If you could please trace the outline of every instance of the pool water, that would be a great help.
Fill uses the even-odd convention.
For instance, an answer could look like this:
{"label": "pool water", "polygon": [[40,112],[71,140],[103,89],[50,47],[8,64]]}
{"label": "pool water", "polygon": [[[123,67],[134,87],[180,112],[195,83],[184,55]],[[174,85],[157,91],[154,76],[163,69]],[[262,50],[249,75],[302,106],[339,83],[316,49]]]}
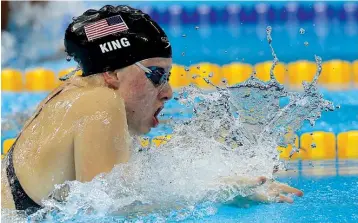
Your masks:
{"label": "pool water", "polygon": [[206,219],[202,222],[261,222],[268,223],[273,222],[277,223],[292,222],[302,223],[311,222],[358,222],[358,196],[356,196],[358,189],[358,162],[351,162],[349,167],[344,167],[344,163],[334,162],[325,162],[321,161],[319,165],[324,166],[323,170],[319,171],[320,167],[313,162],[313,166],[306,164],[305,168],[289,174],[284,177],[279,177],[278,180],[300,189],[304,192],[304,196],[300,198],[295,198],[293,204],[280,203],[267,205],[255,205],[247,209],[224,206],[220,207],[217,214],[209,219]]}
{"label": "pool water", "polygon": [[290,179],[284,178],[281,182],[286,182],[291,185],[304,191],[304,197],[300,198],[296,198],[294,204],[285,204],[281,203],[266,205],[258,205],[245,209],[226,206],[220,207],[216,215],[208,218],[204,218],[201,222],[247,222],[278,223],[295,222],[299,223],[316,222],[358,222],[358,196],[356,196],[358,189],[358,175],[353,176],[341,176],[319,177],[305,176],[307,177],[294,177]]}
{"label": "pool water", "polygon": [[[358,94],[358,90],[354,89],[342,91],[329,91],[325,89],[320,90],[326,100],[332,101],[336,105],[341,107],[333,112],[323,112],[321,118],[317,120],[315,126],[311,126],[307,121],[297,133],[299,135],[306,132],[317,131],[329,131],[337,134],[339,133],[358,129],[358,118],[356,110],[358,109],[358,98],[355,96]],[[3,118],[6,118],[15,112],[24,113],[23,111],[33,111],[36,105],[47,96],[48,92],[36,93],[24,93],[2,92],[2,106],[1,110]],[[169,116],[175,119],[188,119],[192,117],[192,109],[185,106],[172,99],[166,103],[163,111],[163,115],[158,118],[164,120],[168,120]],[[164,124],[161,124],[146,135],[150,137],[160,136],[168,134],[172,131],[170,127]],[[15,137],[22,126],[15,123],[12,127],[17,126],[14,128],[5,130],[2,134],[2,140]],[[27,112],[29,116],[32,112]]]}
{"label": "pool water", "polygon": [[[357,20],[349,21],[332,20],[295,21],[278,21],[272,22],[264,20],[256,23],[244,22],[229,24],[218,23],[204,24],[162,24],[173,44],[173,61],[177,64],[189,66],[198,63],[207,62],[223,65],[234,61],[253,64],[265,61],[272,61],[272,55],[266,39],[266,29],[268,25],[272,26],[273,45],[280,62],[287,63],[300,60],[314,60],[314,54],[319,55],[325,61],[333,59],[352,61],[357,59],[358,42],[357,37],[358,31]],[[336,158],[336,160],[324,161],[289,161],[288,170],[277,174],[278,180],[303,191],[305,196],[299,198],[295,197],[293,204],[282,203],[272,204],[254,204],[247,208],[241,208],[230,205],[218,205],[216,209],[206,209],[194,208],[192,212],[185,215],[166,218],[156,215],[139,218],[124,219],[119,216],[94,217],[81,214],[68,220],[58,219],[55,214],[52,219],[44,222],[171,222],[175,221],[184,222],[258,222],[262,223],[311,222],[358,222],[358,160],[344,160]],[[332,101],[336,105],[340,105],[340,109],[333,112],[323,112],[321,117],[313,127],[306,122],[297,133],[298,135],[314,131],[322,131],[331,132],[335,134],[358,129],[358,108],[357,89],[330,91],[322,88],[321,91],[325,99]],[[32,111],[35,105],[45,98],[48,92],[2,92],[2,118],[15,112]],[[74,61],[67,62],[64,57],[60,60],[41,61],[37,56],[52,53],[57,50],[39,46],[33,59],[25,62],[18,58],[13,59],[6,66],[23,70],[35,67],[43,67],[51,69],[56,73],[62,69],[75,66]],[[171,100],[165,106],[164,115],[160,119],[166,120],[170,117],[177,119],[186,119],[192,116],[191,110],[180,105],[175,100]],[[17,126],[16,120],[11,120],[15,122],[11,129],[2,132],[2,145],[4,140],[15,137],[22,126]],[[171,129],[167,125],[161,124],[158,128],[151,131],[147,136],[152,137],[171,133]],[[19,46],[26,50],[30,44],[24,40]],[[215,2],[213,7],[223,7],[223,3]],[[58,29],[59,38],[62,42],[63,31]],[[299,28],[305,28],[305,33],[300,35]],[[164,7],[170,3],[156,3]],[[41,40],[47,37],[40,32],[36,32],[41,34]],[[185,6],[196,5],[189,2]],[[286,3],[274,3],[281,5]]]}
{"label": "pool water", "polygon": [[[211,208],[202,210],[198,209],[194,209],[192,213],[188,213],[184,216],[177,216],[174,218],[166,218],[156,215],[150,215],[145,217],[125,219],[119,216],[96,217],[83,215],[62,222],[128,222],[183,222],[187,223],[192,222],[229,222],[242,223],[246,222],[269,223],[283,223],[290,222],[305,223],[310,222],[315,223],[321,222],[330,223],[345,222],[349,223],[358,221],[358,180],[358,161],[351,160],[339,161],[329,160],[331,161],[301,162],[302,161],[291,162],[291,170],[278,173],[278,181],[285,183],[300,189],[304,192],[304,196],[299,198],[295,196],[294,203],[253,204],[247,207],[236,207],[232,205],[218,205],[216,210]],[[51,222],[56,222],[54,217]]]}

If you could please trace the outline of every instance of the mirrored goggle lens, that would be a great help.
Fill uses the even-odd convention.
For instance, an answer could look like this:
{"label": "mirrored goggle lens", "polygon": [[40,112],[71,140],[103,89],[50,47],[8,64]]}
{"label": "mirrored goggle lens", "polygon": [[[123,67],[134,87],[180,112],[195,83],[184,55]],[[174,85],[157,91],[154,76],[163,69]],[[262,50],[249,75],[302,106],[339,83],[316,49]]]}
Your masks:
{"label": "mirrored goggle lens", "polygon": [[147,77],[152,81],[155,86],[158,86],[165,83],[169,81],[170,73],[171,72],[167,72],[164,68],[158,67],[149,67],[147,68],[151,70],[151,73],[146,73]]}

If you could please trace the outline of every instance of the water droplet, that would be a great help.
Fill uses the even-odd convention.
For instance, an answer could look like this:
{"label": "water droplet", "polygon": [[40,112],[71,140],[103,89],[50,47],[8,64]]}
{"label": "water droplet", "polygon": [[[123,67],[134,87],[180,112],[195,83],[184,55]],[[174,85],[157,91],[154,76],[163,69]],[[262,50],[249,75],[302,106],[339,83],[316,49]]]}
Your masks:
{"label": "water droplet", "polygon": [[228,51],[226,50],[224,51],[225,55]]}
{"label": "water droplet", "polygon": [[199,28],[199,26],[195,26],[195,29],[198,30]]}
{"label": "water droplet", "polygon": [[211,78],[213,77],[213,72],[210,72],[208,76]]}
{"label": "water droplet", "polygon": [[68,55],[66,58],[66,59],[68,62],[71,61],[72,57]]}
{"label": "water droplet", "polygon": [[199,70],[200,70],[200,66],[195,67]]}
{"label": "water droplet", "polygon": [[189,72],[188,71],[190,70],[189,67],[185,67],[185,69],[184,67],[185,71]]}
{"label": "water droplet", "polygon": [[309,44],[306,40],[304,43],[305,46],[308,46]]}
{"label": "water droplet", "polygon": [[340,105],[337,105],[336,108],[339,109],[340,109]]}
{"label": "water droplet", "polygon": [[245,93],[243,97],[245,98],[250,97],[250,93],[246,93],[246,95]]}
{"label": "water droplet", "polygon": [[301,28],[300,28],[299,32],[301,35],[305,34],[305,29]]}
{"label": "water droplet", "polygon": [[267,26],[266,30],[267,36],[267,40],[270,45],[272,41],[271,33],[272,31],[272,27],[271,26]]}
{"label": "water droplet", "polygon": [[185,56],[185,52],[182,52],[182,56]]}
{"label": "water droplet", "polygon": [[291,159],[294,154],[299,152],[297,148],[294,146],[293,146],[290,152],[289,158]]}
{"label": "water droplet", "polygon": [[223,84],[227,84],[227,80],[228,79],[224,78],[221,80]]}
{"label": "water droplet", "polygon": [[311,149],[312,147],[313,149],[317,147],[315,143],[312,143],[311,145]]}
{"label": "water droplet", "polygon": [[182,37],[186,37],[186,34],[182,34]]}
{"label": "water droplet", "polygon": [[163,113],[161,113],[160,116],[162,117],[166,114]]}

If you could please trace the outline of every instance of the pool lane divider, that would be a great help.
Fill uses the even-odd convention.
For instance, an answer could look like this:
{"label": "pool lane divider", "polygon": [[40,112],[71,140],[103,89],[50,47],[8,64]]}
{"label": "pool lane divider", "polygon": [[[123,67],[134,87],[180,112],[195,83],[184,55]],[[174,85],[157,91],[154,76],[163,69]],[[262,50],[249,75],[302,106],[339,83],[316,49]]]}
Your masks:
{"label": "pool lane divider", "polygon": [[[337,158],[340,160],[358,160],[358,130],[353,130],[351,131],[339,133],[337,137],[333,132],[326,132],[320,131],[302,134],[301,136],[296,138],[295,147],[300,148],[299,152],[295,153],[290,158],[290,154],[292,149],[292,145],[290,145],[286,148],[279,147],[278,150],[280,153],[280,158],[284,160],[320,161],[325,160],[336,160]],[[171,133],[166,135],[151,137],[145,137],[141,138],[140,143],[142,149],[145,149],[158,147],[168,142],[172,137]],[[7,153],[14,141],[14,138],[2,139],[2,156]]]}

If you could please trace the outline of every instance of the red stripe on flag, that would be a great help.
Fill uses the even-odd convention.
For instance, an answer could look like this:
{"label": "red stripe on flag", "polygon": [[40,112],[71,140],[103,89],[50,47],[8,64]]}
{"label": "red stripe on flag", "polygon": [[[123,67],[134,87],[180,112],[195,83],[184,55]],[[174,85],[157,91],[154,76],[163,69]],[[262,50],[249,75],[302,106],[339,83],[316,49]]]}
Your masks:
{"label": "red stripe on flag", "polygon": [[100,20],[102,21],[99,21],[93,24],[86,25],[86,28],[91,28],[95,27],[99,25],[107,25],[107,22],[104,20]]}
{"label": "red stripe on flag", "polygon": [[114,33],[124,31],[128,29],[128,27],[124,22],[122,23],[109,26],[106,20],[106,19],[99,21],[94,24],[87,25],[83,28],[85,28],[85,32],[88,39],[89,40],[91,40],[106,36]]}
{"label": "red stripe on flag", "polygon": [[123,27],[123,29],[127,27],[123,26],[116,26],[118,27],[109,28],[107,27],[99,29],[88,31],[86,32],[89,34],[101,33],[106,31],[109,30],[122,29]]}
{"label": "red stripe on flag", "polygon": [[112,34],[116,33],[119,31],[117,30],[113,30],[115,31],[108,32],[101,34],[92,36],[88,36],[89,40],[91,40],[106,36]]}
{"label": "red stripe on flag", "polygon": [[113,32],[117,32],[125,30],[125,29],[120,30],[116,29],[112,29],[114,30],[108,30],[101,32],[94,33],[92,34],[88,34],[89,37],[93,37],[103,35],[109,34],[108,35]]}

